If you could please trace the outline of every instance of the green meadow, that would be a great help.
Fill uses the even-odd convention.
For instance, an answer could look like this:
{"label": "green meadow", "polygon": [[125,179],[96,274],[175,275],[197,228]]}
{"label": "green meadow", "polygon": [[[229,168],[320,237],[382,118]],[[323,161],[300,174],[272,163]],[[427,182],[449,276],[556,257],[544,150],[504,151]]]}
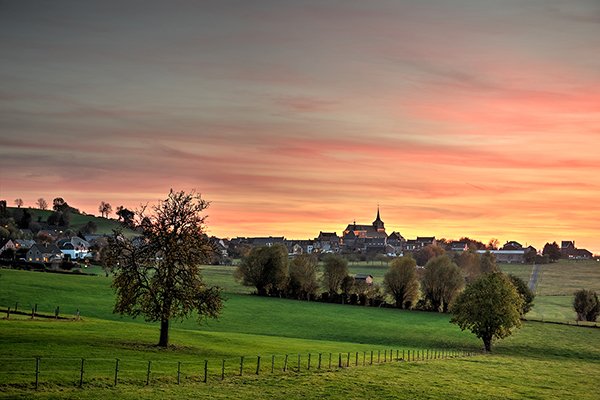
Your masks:
{"label": "green meadow", "polygon": [[[232,279],[233,267],[207,266],[203,269],[207,283],[222,286],[228,299],[221,318],[199,324],[193,319],[172,323],[170,348],[165,350],[154,346],[158,339],[158,324],[113,314],[114,296],[108,278],[97,268],[90,268],[97,276],[64,275],[0,269],[0,306],[30,310],[36,303],[39,311],[50,313],[59,305],[61,314],[73,316],[79,309],[81,321],[46,319],[15,315],[0,321],[0,398],[104,398],[110,396],[127,399],[198,398],[302,398],[356,399],[363,398],[513,398],[598,398],[598,382],[600,378],[600,329],[535,322],[528,322],[510,338],[495,343],[493,354],[481,355],[479,339],[449,323],[449,315],[255,297]],[[570,306],[571,295],[560,295],[583,283],[597,291],[600,281],[599,267],[589,263],[561,263],[544,266],[533,313],[542,308],[547,321],[552,313],[558,320],[575,318]],[[475,352],[476,356],[409,362],[394,362],[362,367],[363,359],[369,364],[371,351],[388,360],[390,349],[394,355],[410,351],[437,353]],[[370,273],[381,282],[386,266],[375,265],[352,266],[353,272]],[[502,268],[518,274],[529,275],[532,266],[513,265]],[[41,357],[38,391],[34,389],[35,357]],[[85,358],[84,388],[79,387],[81,358]],[[340,352],[346,364],[350,352],[350,368],[337,368]],[[119,384],[114,386],[114,367],[119,357]],[[152,361],[150,385],[146,386],[148,360]],[[208,383],[202,381],[205,359],[208,363]],[[240,356],[244,356],[243,376],[239,376]],[[317,369],[318,353],[322,354],[322,369]],[[289,357],[287,371],[283,372],[285,354]],[[225,380],[221,380],[223,359],[225,363]],[[262,362],[256,375],[259,354]],[[297,370],[298,353],[302,367]],[[307,370],[310,353],[312,369]],[[176,383],[179,368],[181,385]],[[327,364],[332,353],[332,368]],[[358,354],[359,366],[354,366]]]}

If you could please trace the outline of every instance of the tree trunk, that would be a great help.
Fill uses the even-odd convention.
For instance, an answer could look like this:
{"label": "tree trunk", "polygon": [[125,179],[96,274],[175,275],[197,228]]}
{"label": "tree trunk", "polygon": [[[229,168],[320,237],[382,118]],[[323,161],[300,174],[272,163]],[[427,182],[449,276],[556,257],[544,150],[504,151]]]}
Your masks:
{"label": "tree trunk", "polygon": [[169,320],[163,320],[161,321],[160,332],[160,336],[158,346],[161,347],[168,347],[169,337]]}
{"label": "tree trunk", "polygon": [[485,352],[491,352],[491,348],[492,338],[491,336],[486,336],[481,339],[483,339]]}

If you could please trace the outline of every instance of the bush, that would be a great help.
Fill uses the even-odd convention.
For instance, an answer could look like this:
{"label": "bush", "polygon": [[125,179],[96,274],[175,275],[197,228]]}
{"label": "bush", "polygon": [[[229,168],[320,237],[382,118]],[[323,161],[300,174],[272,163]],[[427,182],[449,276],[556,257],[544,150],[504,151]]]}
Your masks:
{"label": "bush", "polygon": [[582,289],[575,292],[575,296],[573,306],[577,314],[577,320],[582,321],[588,321],[595,322],[600,314],[600,302],[596,293],[596,292],[589,290]]}

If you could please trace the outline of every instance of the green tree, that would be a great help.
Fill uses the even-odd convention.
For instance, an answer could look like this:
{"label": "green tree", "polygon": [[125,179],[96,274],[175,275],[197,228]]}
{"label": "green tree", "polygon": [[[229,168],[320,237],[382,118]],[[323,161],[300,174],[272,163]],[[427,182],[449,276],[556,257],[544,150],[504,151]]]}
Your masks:
{"label": "green tree", "polygon": [[556,242],[552,242],[554,243],[546,243],[543,249],[542,255],[543,254],[548,256],[551,262],[555,262],[560,259],[562,254],[558,245]]}
{"label": "green tree", "polygon": [[451,309],[453,316],[450,322],[456,324],[463,330],[468,329],[484,342],[485,351],[491,351],[492,339],[502,339],[512,334],[512,330],[521,326],[520,313],[523,306],[523,300],[507,276],[499,272],[484,275],[470,285],[458,296]]}
{"label": "green tree", "polygon": [[417,265],[423,266],[427,264],[427,262],[431,259],[445,254],[445,250],[441,246],[435,245],[428,245],[418,250],[413,254]]}
{"label": "green tree", "polygon": [[284,289],[286,285],[288,276],[288,263],[287,248],[281,244],[277,244],[272,246],[254,247],[247,256],[243,258],[235,273],[236,279],[246,286],[254,286],[257,290],[258,296],[266,296],[273,292],[279,291]]}
{"label": "green tree", "polygon": [[583,289],[576,291],[574,298],[573,306],[577,314],[577,319],[580,321],[596,321],[600,313],[600,302],[597,295],[594,291]]}
{"label": "green tree", "polygon": [[348,263],[346,259],[339,255],[331,254],[324,258],[323,284],[330,294],[337,294],[341,287],[343,281],[348,275]]}
{"label": "green tree", "polygon": [[433,258],[429,260],[425,267],[422,280],[422,288],[425,298],[430,302],[432,310],[439,311],[448,312],[450,305],[464,286],[464,279],[460,269],[448,256],[444,255]]}
{"label": "green tree", "polygon": [[114,312],[134,316],[143,315],[147,321],[160,321],[160,335],[158,346],[167,347],[169,342],[169,324],[172,319],[182,320],[196,312],[200,323],[205,318],[217,318],[222,308],[221,290],[216,287],[206,287],[201,275],[201,265],[208,263],[215,252],[204,232],[204,222],[205,218],[202,214],[208,203],[195,193],[175,192],[171,190],[167,198],[151,208],[152,215],[145,215],[145,209],[138,212],[139,216],[148,219],[142,230],[142,236],[133,240],[128,239],[118,231],[110,238],[105,259],[114,274],[112,285],[116,292],[117,297]]}
{"label": "green tree", "polygon": [[419,285],[416,267],[416,262],[411,256],[404,256],[393,260],[388,271],[384,276],[384,285],[386,292],[395,298],[396,307],[410,309],[417,300],[419,296]]}
{"label": "green tree", "polygon": [[520,278],[512,274],[509,274],[508,277],[511,282],[515,287],[517,291],[521,297],[523,301],[523,305],[521,311],[521,316],[523,316],[529,312],[533,306],[533,302],[535,295],[529,288],[527,284]]}
{"label": "green tree", "polygon": [[307,300],[315,296],[319,286],[317,280],[318,260],[314,255],[306,254],[298,255],[290,262],[289,269],[289,275],[288,290],[293,297],[300,298],[304,298]]}

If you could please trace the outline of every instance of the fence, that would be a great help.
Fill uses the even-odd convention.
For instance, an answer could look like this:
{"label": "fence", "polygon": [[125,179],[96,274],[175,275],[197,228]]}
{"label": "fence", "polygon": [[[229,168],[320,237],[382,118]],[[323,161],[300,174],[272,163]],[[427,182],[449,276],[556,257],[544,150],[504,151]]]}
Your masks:
{"label": "fence", "polygon": [[45,358],[41,357],[29,358],[0,358],[0,386],[12,386],[24,389],[38,389],[44,385],[75,386],[82,388],[89,386],[97,386],[108,387],[122,384],[139,385],[195,383],[215,383],[230,378],[251,375],[256,376],[281,373],[299,373],[305,371],[324,371],[339,370],[354,367],[365,367],[380,364],[396,362],[410,362],[468,357],[476,353],[451,350],[402,350],[384,349],[384,350],[336,353],[299,353],[279,355],[210,359],[194,361],[153,361],[113,358]]}

